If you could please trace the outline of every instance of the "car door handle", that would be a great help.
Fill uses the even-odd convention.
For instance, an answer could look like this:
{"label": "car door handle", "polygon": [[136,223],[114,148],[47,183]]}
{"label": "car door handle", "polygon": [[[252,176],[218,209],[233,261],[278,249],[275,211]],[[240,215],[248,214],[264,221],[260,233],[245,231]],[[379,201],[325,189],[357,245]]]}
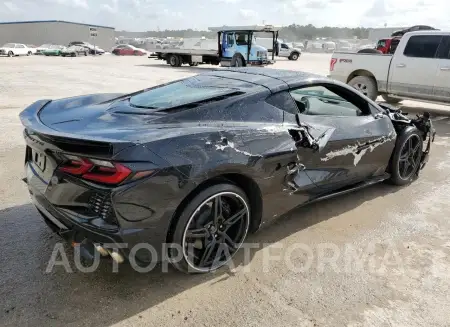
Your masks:
{"label": "car door handle", "polygon": [[404,64],[397,64],[396,67],[401,68],[403,68],[407,66]]}
{"label": "car door handle", "polygon": [[441,67],[440,70],[443,71],[450,71],[450,67]]}

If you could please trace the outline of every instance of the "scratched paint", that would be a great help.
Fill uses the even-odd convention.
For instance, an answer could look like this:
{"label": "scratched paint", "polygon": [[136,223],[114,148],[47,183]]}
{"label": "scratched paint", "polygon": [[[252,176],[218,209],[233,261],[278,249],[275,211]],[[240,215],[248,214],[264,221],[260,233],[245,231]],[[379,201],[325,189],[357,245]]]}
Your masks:
{"label": "scratched paint", "polygon": [[218,150],[223,151],[228,148],[229,148],[239,153],[241,153],[247,156],[261,156],[259,155],[253,154],[249,152],[242,150],[236,148],[234,142],[231,142],[229,140],[227,145],[217,144],[215,146],[217,151]]}
{"label": "scratched paint", "polygon": [[[387,138],[380,138],[381,141],[373,144],[362,150],[357,149],[364,145],[359,142],[354,145],[345,147],[341,149],[332,151],[326,154],[325,158],[321,158],[321,161],[328,161],[336,157],[345,156],[350,154],[354,156],[354,160],[353,163],[355,167],[358,164],[362,158],[368,151],[372,152],[376,148],[390,141],[395,139],[396,136],[395,133],[390,133]],[[379,140],[374,140],[377,141]]]}

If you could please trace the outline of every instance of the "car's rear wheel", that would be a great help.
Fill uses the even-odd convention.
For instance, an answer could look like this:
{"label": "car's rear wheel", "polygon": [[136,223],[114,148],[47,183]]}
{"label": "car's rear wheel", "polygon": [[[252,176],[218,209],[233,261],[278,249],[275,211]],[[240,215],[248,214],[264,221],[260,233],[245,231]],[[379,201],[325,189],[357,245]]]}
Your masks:
{"label": "car's rear wheel", "polygon": [[30,51],[28,51],[27,56],[33,55],[32,54],[32,52]]}
{"label": "car's rear wheel", "polygon": [[376,82],[374,78],[369,76],[357,76],[353,78],[352,78],[348,84],[372,100],[376,100],[378,93]]}
{"label": "car's rear wheel", "polygon": [[244,191],[233,184],[222,183],[210,187],[197,194],[188,204],[179,217],[173,234],[172,241],[182,253],[171,253],[174,266],[181,271],[189,273],[203,273],[213,271],[227,264],[241,246],[247,235],[250,224],[251,213],[249,201]]}
{"label": "car's rear wheel", "polygon": [[419,170],[423,149],[423,139],[420,131],[416,127],[410,126],[401,131],[398,135],[395,148],[390,163],[390,172],[391,174],[390,183],[401,186],[410,183],[415,179],[417,171]]}

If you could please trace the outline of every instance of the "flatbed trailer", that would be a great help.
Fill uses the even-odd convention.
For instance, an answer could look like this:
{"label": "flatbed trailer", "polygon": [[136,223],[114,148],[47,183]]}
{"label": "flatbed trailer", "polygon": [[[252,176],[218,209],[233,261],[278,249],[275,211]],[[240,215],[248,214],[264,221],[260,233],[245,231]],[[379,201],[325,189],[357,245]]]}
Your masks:
{"label": "flatbed trailer", "polygon": [[[155,54],[149,57],[154,57],[159,60],[164,60],[173,67],[178,67],[184,64],[188,64],[195,67],[199,64],[207,64],[238,67],[241,66],[266,66],[275,62],[274,53],[272,53],[272,59],[268,59],[268,53],[267,49],[252,43],[254,32],[265,32],[272,33],[274,46],[276,45],[279,27],[275,27],[271,25],[252,25],[254,26],[222,27],[210,27],[209,30],[217,32],[217,49],[182,49],[178,48],[156,49],[151,51]],[[244,43],[238,43],[243,41],[244,37]]]}

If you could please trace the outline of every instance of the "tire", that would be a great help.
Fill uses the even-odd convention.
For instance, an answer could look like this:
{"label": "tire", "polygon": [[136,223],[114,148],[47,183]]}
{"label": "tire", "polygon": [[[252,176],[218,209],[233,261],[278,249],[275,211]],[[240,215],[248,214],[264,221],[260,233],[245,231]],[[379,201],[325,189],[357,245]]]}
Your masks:
{"label": "tire", "polygon": [[180,60],[178,56],[173,54],[169,56],[168,63],[173,67],[179,67],[180,65]]}
{"label": "tire", "polygon": [[183,63],[183,60],[181,56],[179,55],[176,57],[178,58],[178,62],[177,67],[181,67]]}
{"label": "tire", "polygon": [[32,54],[32,52],[30,50],[27,54],[27,56],[31,56]]}
{"label": "tire", "polygon": [[[172,264],[179,270],[186,273],[204,273],[213,271],[218,269],[226,264],[240,248],[247,235],[250,224],[251,216],[249,201],[244,191],[235,185],[227,183],[220,183],[212,186],[198,193],[188,204],[179,216],[171,240],[174,245],[179,249],[181,248],[182,253],[177,253],[182,259],[175,261],[174,252],[171,252]],[[223,234],[228,235],[228,240],[231,240],[236,246],[232,248],[227,247],[230,255],[217,262],[217,254],[224,253],[218,249],[226,244]],[[211,215],[215,209],[216,200],[219,195],[222,200],[219,202],[223,204],[221,212],[227,218],[219,219],[217,224],[214,224]],[[208,245],[215,243],[212,251],[205,265],[201,265],[207,250]],[[192,246],[191,250],[196,251],[197,257],[195,258],[189,257],[186,247]],[[186,234],[188,230],[196,230],[199,234],[195,237],[189,238]],[[242,213],[236,221],[231,224],[227,224],[227,220],[240,213]],[[214,259],[210,258],[214,255]]]}
{"label": "tire", "polygon": [[244,61],[241,55],[238,54],[234,56],[231,61],[231,66],[234,67],[241,67],[245,66],[244,63]]}
{"label": "tire", "polygon": [[11,51],[8,52],[8,57],[13,57],[14,55],[15,54]]}
{"label": "tire", "polygon": [[66,55],[64,54],[60,55],[63,57],[66,57]]}
{"label": "tire", "polygon": [[295,61],[298,60],[299,56],[299,53],[298,52],[295,52],[291,53],[291,54],[288,59],[291,60]]}
{"label": "tire", "polygon": [[377,85],[375,80],[373,77],[365,76],[356,76],[348,82],[348,84],[362,93],[372,100],[375,101],[378,95]]}
{"label": "tire", "polygon": [[189,63],[189,66],[198,66],[198,63],[196,62],[194,63]]}
{"label": "tire", "polygon": [[[389,182],[395,185],[402,186],[411,183],[416,178],[420,165],[420,161],[423,150],[423,140],[421,132],[415,126],[408,126],[398,134],[395,147],[389,165],[389,171],[391,175]],[[406,152],[411,145],[412,149],[412,152]],[[407,166],[406,171],[405,170],[405,165]]]}
{"label": "tire", "polygon": [[384,101],[390,104],[397,104],[401,102],[402,100],[400,99],[391,97],[385,94],[383,94],[381,95]]}
{"label": "tire", "polygon": [[88,53],[86,52],[84,52],[84,56],[88,56]]}
{"label": "tire", "polygon": [[366,49],[362,49],[357,52],[357,53],[361,53],[376,54],[383,54],[383,52],[376,49],[373,49],[370,48]]}

